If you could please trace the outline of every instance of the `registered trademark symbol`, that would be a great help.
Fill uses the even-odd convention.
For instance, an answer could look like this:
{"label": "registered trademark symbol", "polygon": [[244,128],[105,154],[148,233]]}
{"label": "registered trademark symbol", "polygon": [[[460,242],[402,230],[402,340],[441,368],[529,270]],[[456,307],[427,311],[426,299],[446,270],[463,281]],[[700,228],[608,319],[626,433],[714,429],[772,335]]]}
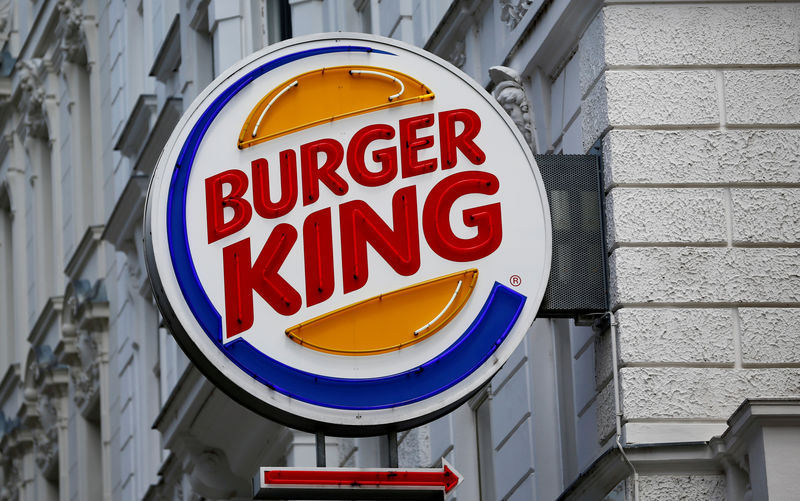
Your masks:
{"label": "registered trademark symbol", "polygon": [[520,276],[515,274],[511,276],[509,280],[511,285],[516,287],[521,285],[522,280]]}

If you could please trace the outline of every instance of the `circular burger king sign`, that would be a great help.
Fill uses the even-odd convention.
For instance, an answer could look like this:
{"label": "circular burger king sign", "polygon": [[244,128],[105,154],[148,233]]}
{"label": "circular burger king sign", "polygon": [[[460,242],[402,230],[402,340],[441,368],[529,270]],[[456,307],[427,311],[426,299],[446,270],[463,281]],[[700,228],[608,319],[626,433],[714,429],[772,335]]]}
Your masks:
{"label": "circular burger king sign", "polygon": [[503,364],[523,338],[537,311],[549,276],[551,236],[545,192],[532,155],[518,130],[490,95],[455,67],[420,49],[385,38],[338,33],[291,40],[263,50],[225,72],[196,99],[176,127],[159,160],[150,185],[145,218],[149,272],[160,309],[179,344],[210,380],[247,407],[295,428],[341,435],[371,435],[418,425],[447,412],[474,394]]}

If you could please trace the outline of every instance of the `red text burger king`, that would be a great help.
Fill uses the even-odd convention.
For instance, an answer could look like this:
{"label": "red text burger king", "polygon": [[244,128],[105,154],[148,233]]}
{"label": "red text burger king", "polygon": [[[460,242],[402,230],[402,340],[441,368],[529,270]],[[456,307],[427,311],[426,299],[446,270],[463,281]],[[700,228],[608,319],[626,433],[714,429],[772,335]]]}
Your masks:
{"label": "red text burger king", "polygon": [[[272,161],[280,164],[278,179],[271,179],[268,170],[269,160],[262,157],[251,160],[249,170],[230,169],[205,179],[206,208],[209,244],[246,229],[252,218],[277,219],[290,213],[298,203],[307,206],[317,203],[320,189],[344,198],[353,182],[368,188],[388,184],[399,176],[404,179],[427,175],[436,170],[454,170],[427,193],[419,193],[414,185],[396,190],[392,198],[392,220],[384,221],[364,200],[348,200],[333,208],[327,206],[309,214],[298,229],[288,222],[276,225],[258,255],[251,257],[249,237],[230,244],[223,249],[227,334],[232,336],[250,328],[253,321],[253,290],[277,312],[286,315],[296,313],[304,302],[310,306],[324,301],[332,295],[336,281],[332,253],[334,226],[341,231],[341,278],[345,294],[360,288],[370,279],[366,248],[369,244],[400,275],[413,275],[420,268],[420,237],[439,257],[456,262],[470,262],[491,254],[502,242],[501,202],[487,197],[487,204],[463,210],[463,224],[477,230],[472,238],[461,238],[454,233],[449,217],[454,201],[466,194],[494,195],[499,189],[499,180],[490,172],[470,169],[486,162],[486,155],[475,141],[481,129],[480,116],[468,109],[457,109],[403,119],[396,125],[382,124],[369,125],[357,131],[346,145],[332,138],[319,139],[276,154]],[[302,242],[305,277],[305,299],[279,272],[284,259],[300,238]],[[280,196],[274,201],[270,194],[271,184],[280,185]],[[368,157],[378,166],[377,170],[366,167]],[[426,150],[432,150],[436,156],[420,159]],[[438,142],[430,131],[438,126]],[[226,219],[225,208],[232,209],[233,216]],[[251,199],[243,196],[251,184]],[[458,151],[464,156],[460,166]]]}

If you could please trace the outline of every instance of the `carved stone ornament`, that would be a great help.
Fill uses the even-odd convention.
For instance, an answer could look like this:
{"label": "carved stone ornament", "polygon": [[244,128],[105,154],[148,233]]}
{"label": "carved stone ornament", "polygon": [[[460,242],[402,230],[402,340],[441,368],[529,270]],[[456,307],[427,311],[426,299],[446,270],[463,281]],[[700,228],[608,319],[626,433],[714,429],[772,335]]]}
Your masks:
{"label": "carved stone ornament", "polygon": [[136,247],[132,244],[122,249],[125,254],[127,267],[131,284],[137,284],[142,278],[142,265],[140,255],[137,251]]}
{"label": "carved stone ornament", "polygon": [[46,476],[52,472],[58,461],[58,432],[57,425],[58,415],[55,406],[51,397],[46,394],[42,394],[38,400],[38,405],[39,417],[41,428],[34,433],[33,438],[35,446],[35,460],[37,465]]}
{"label": "carved stone ornament", "polygon": [[36,463],[39,468],[48,478],[57,465],[59,452],[58,443],[58,432],[55,426],[50,429],[40,431],[34,435],[34,441],[36,450],[35,459]]}
{"label": "carved stone ornament", "polygon": [[532,4],[534,0],[499,0],[501,10],[500,11],[500,20],[511,30],[515,29],[527,12]]}
{"label": "carved stone ornament", "polygon": [[72,62],[78,62],[84,46],[82,29],[83,13],[75,0],[62,0],[57,7],[60,13],[59,22],[55,32],[60,39],[60,49],[64,51],[66,60]]}
{"label": "carved stone ornament", "polygon": [[30,373],[33,379],[34,383],[39,384],[44,377],[47,369],[39,362],[38,358],[34,358],[31,362],[29,368]]}
{"label": "carved stone ornament", "polygon": [[745,454],[737,458],[737,464],[739,468],[744,474],[746,478],[743,498],[743,501],[753,501],[752,483],[751,483],[749,467],[749,454]]}
{"label": "carved stone ornament", "polygon": [[148,281],[145,271],[144,260],[143,237],[141,231],[141,224],[135,226],[133,237],[127,240],[123,245],[121,249],[125,255],[129,277],[128,284],[131,297],[137,297],[142,291],[143,287]]}
{"label": "carved stone ornament", "polygon": [[[175,495],[171,498],[166,499],[174,499],[182,501],[202,501],[207,498],[204,498],[192,490],[191,486],[188,487],[188,493],[184,494],[187,489],[183,486],[183,480],[181,479],[175,484],[174,491]],[[188,474],[186,477],[188,478]]]}
{"label": "carved stone ornament", "polygon": [[74,390],[74,402],[78,408],[82,408],[97,392],[99,388],[99,368],[98,357],[99,353],[97,343],[91,333],[84,331],[80,331],[77,336],[76,344],[79,360],[79,364],[70,371],[70,378],[72,382]]}
{"label": "carved stone ornament", "polygon": [[448,61],[458,68],[463,68],[466,61],[465,47],[465,43],[463,39],[459,39],[454,43],[453,49],[448,57]]}
{"label": "carved stone ornament", "polygon": [[532,137],[533,133],[532,116],[528,99],[523,87],[520,74],[512,68],[501,66],[494,66],[489,69],[490,77],[496,85],[493,91],[494,97],[509,115],[520,131],[528,144],[533,148]]}
{"label": "carved stone ornament", "polygon": [[4,484],[0,492],[0,501],[18,501],[19,497],[19,485],[21,481],[21,458],[17,457],[12,457],[8,459],[3,467],[4,473]]}
{"label": "carved stone ornament", "polygon": [[51,348],[46,343],[33,348],[34,354],[35,355],[31,361],[28,369],[33,379],[33,383],[38,386],[42,384],[46,376],[50,375],[57,364],[55,356]]}
{"label": "carved stone ornament", "polygon": [[189,481],[184,487],[188,487],[191,500],[193,495],[199,496],[198,499],[218,499],[245,498],[250,494],[249,479],[245,477],[240,477],[232,471],[226,453],[220,449],[208,447],[194,437],[186,436],[177,444],[179,449],[185,450],[190,461],[184,469],[184,479]]}
{"label": "carved stone ornament", "polygon": [[0,0],[0,44],[1,44],[9,39],[11,25],[12,5],[12,0]]}
{"label": "carved stone ornament", "polygon": [[21,60],[17,64],[17,69],[19,76],[19,84],[22,91],[19,106],[19,110],[22,116],[20,133],[24,140],[25,136],[47,138],[47,124],[44,104],[46,95],[43,83],[40,78],[41,70],[43,63],[40,58]]}

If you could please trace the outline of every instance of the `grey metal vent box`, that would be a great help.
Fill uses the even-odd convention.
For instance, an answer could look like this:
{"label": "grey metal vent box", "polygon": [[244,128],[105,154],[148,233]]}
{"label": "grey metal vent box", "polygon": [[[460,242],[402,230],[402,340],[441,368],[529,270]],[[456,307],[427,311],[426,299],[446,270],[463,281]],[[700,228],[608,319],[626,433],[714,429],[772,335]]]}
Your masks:
{"label": "grey metal vent box", "polygon": [[593,313],[600,313],[608,311],[608,301],[606,271],[606,254],[604,242],[603,193],[600,156],[592,155],[566,155],[544,154],[534,156],[542,176],[550,205],[553,241],[553,255],[549,282],[538,315],[545,318],[568,317],[574,318]]}

